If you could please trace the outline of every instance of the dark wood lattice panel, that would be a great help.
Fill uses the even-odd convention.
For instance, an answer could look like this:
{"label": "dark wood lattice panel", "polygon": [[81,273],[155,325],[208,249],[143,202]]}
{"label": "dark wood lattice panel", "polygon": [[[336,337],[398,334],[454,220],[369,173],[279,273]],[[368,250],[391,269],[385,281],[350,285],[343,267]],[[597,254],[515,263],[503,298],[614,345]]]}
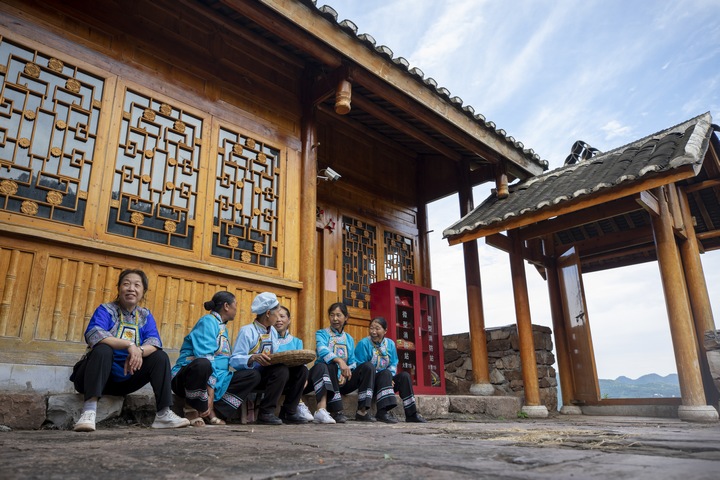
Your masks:
{"label": "dark wood lattice panel", "polygon": [[370,285],[377,280],[377,228],[365,222],[344,216],[343,221],[343,302],[347,305],[359,308],[368,309],[370,300]]}
{"label": "dark wood lattice panel", "polygon": [[389,231],[384,231],[385,255],[385,279],[393,279],[409,283],[414,283],[414,255],[413,240],[400,234]]}
{"label": "dark wood lattice panel", "polygon": [[127,88],[124,99],[120,135],[113,178],[112,197],[108,226],[108,232],[160,244],[191,250],[193,246],[201,148],[202,120],[178,107],[131,90]]}
{"label": "dark wood lattice panel", "polygon": [[0,37],[0,80],[2,84],[0,95],[0,209],[12,212],[74,225],[82,225],[84,221],[102,97],[104,89],[104,80],[59,59]]}
{"label": "dark wood lattice panel", "polygon": [[278,237],[278,196],[281,166],[279,149],[225,128],[219,130],[217,165],[215,187],[212,254],[246,263],[269,267],[277,267]]}

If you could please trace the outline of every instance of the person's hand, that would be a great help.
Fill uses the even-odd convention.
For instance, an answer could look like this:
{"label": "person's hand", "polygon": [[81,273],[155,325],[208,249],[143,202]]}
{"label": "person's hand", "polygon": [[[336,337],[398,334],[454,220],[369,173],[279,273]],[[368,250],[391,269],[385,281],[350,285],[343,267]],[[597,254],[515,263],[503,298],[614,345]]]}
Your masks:
{"label": "person's hand", "polygon": [[130,374],[131,375],[138,371],[141,367],[143,362],[142,351],[135,343],[131,343],[128,348],[128,355],[125,362],[124,367],[124,374],[126,375]]}
{"label": "person's hand", "polygon": [[342,359],[338,358],[337,361],[341,374],[346,380],[350,380],[352,376],[352,371],[345,361]]}
{"label": "person's hand", "polygon": [[250,364],[256,362],[262,366],[269,366],[271,361],[271,357],[269,354],[265,353],[257,353],[259,354],[255,354],[251,355],[250,360]]}

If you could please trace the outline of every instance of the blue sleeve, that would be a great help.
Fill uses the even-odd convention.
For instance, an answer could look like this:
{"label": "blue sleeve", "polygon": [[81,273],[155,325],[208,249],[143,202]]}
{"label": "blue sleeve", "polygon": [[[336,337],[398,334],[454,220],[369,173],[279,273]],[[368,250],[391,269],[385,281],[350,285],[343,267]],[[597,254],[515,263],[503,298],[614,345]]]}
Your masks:
{"label": "blue sleeve", "polygon": [[247,364],[251,356],[249,353],[253,345],[251,335],[253,331],[252,329],[252,325],[247,325],[241,328],[239,332],[234,346],[232,355],[230,359],[230,365],[236,370],[252,369],[252,367]]}
{"label": "blue sleeve", "polygon": [[147,311],[146,324],[140,329],[141,345],[149,345],[154,346],[159,349],[162,349],[162,344],[155,320],[151,312]]}
{"label": "blue sleeve", "polygon": [[302,340],[296,337],[294,337],[293,342],[293,348],[296,350],[300,350],[304,349],[303,342]]}
{"label": "blue sleeve", "polygon": [[325,329],[321,329],[316,332],[316,349],[318,360],[328,364],[332,362],[337,356],[329,349],[329,333]]}
{"label": "blue sleeve", "polygon": [[92,348],[96,346],[102,339],[114,336],[110,332],[114,325],[114,321],[112,316],[108,310],[102,305],[100,305],[95,310],[89,322],[84,335],[86,343]]}
{"label": "blue sleeve", "polygon": [[388,369],[394,377],[397,373],[397,366],[399,361],[397,353],[396,346],[394,341],[388,338],[388,350],[390,358],[390,364]]}
{"label": "blue sleeve", "polygon": [[372,360],[372,349],[370,345],[370,342],[367,337],[359,341],[355,351],[355,359],[358,364],[361,364]]}

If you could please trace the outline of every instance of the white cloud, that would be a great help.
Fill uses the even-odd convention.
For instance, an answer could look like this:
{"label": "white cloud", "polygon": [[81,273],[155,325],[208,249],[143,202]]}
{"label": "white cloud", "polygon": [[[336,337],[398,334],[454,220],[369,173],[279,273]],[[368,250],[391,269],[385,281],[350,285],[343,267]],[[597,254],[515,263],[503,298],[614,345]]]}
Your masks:
{"label": "white cloud", "polygon": [[605,134],[605,139],[609,141],[618,138],[625,138],[632,133],[631,127],[622,124],[616,120],[611,120],[601,127],[601,129]]}

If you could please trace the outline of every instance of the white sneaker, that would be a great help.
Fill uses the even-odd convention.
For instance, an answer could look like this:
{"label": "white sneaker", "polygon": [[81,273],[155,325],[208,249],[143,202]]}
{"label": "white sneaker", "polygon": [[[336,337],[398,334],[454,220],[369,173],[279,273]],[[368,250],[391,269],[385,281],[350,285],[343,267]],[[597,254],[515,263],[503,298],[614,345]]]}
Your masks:
{"label": "white sneaker", "polygon": [[335,424],[336,422],[329,413],[326,409],[318,409],[315,413],[313,418],[316,423],[323,424]]}
{"label": "white sneaker", "polygon": [[190,426],[190,422],[187,418],[183,418],[176,415],[172,410],[168,410],[168,412],[163,416],[156,414],[155,420],[151,426],[153,428],[159,429],[178,428]]}
{"label": "white sneaker", "polygon": [[298,405],[297,409],[297,413],[303,417],[308,421],[313,421],[314,417],[307,406],[301,401]]}
{"label": "white sneaker", "polygon": [[96,430],[95,424],[96,422],[96,411],[91,411],[89,410],[82,413],[78,421],[74,426],[73,430],[76,432],[91,432]]}

